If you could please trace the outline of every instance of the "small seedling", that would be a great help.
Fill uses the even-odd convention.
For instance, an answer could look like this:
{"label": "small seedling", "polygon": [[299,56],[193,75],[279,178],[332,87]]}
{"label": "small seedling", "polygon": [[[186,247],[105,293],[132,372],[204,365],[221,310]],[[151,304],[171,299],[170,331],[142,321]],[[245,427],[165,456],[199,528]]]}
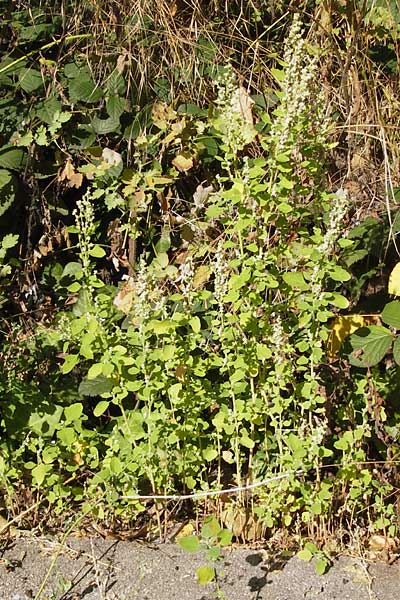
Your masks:
{"label": "small seedling", "polygon": [[215,596],[222,599],[224,596],[219,586],[217,570],[214,564],[222,559],[222,548],[231,544],[232,538],[232,532],[226,529],[221,527],[217,519],[213,516],[206,518],[199,535],[193,535],[182,537],[178,543],[186,552],[198,552],[203,551],[207,560],[207,564],[200,566],[197,570],[197,580],[200,585],[206,585],[213,582],[215,586]]}
{"label": "small seedling", "polygon": [[309,562],[315,557],[314,567],[315,571],[318,575],[322,575],[331,567],[332,561],[329,555],[323,551],[319,549],[314,543],[310,542],[306,542],[304,548],[297,553],[298,558],[304,561]]}

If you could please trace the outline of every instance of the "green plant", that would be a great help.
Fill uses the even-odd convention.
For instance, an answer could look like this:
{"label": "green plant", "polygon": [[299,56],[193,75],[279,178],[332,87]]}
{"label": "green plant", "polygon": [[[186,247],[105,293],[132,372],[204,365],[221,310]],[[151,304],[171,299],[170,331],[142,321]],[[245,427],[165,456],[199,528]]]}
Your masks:
{"label": "green plant", "polygon": [[303,549],[298,552],[297,555],[301,560],[308,562],[312,560],[315,568],[316,573],[319,575],[323,575],[327,570],[331,564],[331,560],[328,554],[318,549],[318,548],[314,543],[310,542],[306,542]]}
{"label": "green plant", "polygon": [[230,545],[232,540],[232,532],[225,528],[221,527],[216,518],[212,516],[205,519],[199,535],[191,535],[180,538],[178,544],[187,552],[200,552],[204,553],[207,560],[207,564],[197,569],[197,580],[200,585],[205,585],[213,583],[215,587],[215,596],[219,598],[226,598],[219,587],[219,577],[221,574],[217,572],[215,564],[223,558],[222,549]]}

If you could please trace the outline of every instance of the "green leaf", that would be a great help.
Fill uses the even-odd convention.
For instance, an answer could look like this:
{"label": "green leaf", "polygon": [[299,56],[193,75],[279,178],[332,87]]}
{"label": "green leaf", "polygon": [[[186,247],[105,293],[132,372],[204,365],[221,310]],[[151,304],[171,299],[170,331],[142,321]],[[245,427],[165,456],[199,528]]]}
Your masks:
{"label": "green leaf", "polygon": [[200,317],[194,316],[189,321],[189,323],[194,333],[199,333],[201,329],[201,322],[199,318]]}
{"label": "green leaf", "polygon": [[314,564],[315,571],[317,575],[322,575],[326,572],[328,567],[329,567],[329,562],[326,558],[322,557],[318,558],[317,558]]}
{"label": "green leaf", "polygon": [[218,536],[219,542],[221,546],[227,546],[231,544],[233,535],[232,531],[231,531],[227,529],[223,529],[219,534]]}
{"label": "green leaf", "polygon": [[3,249],[9,249],[13,247],[17,244],[19,237],[17,234],[6,234],[1,240],[1,245]]}
{"label": "green leaf", "polygon": [[108,401],[102,400],[97,404],[93,411],[94,416],[98,417],[100,416],[108,409],[109,403]]}
{"label": "green leaf", "polygon": [[94,379],[90,380],[86,379],[82,380],[79,386],[79,394],[86,396],[97,396],[105,393],[109,393],[112,389],[114,385],[112,381],[104,376],[100,375]]}
{"label": "green leaf", "polygon": [[115,69],[111,74],[107,81],[105,86],[107,90],[110,95],[123,95],[126,90],[126,84],[124,78],[121,73]]}
{"label": "green leaf", "polygon": [[400,336],[397,336],[393,345],[393,357],[396,363],[396,364],[400,365]]}
{"label": "green leaf", "polygon": [[286,75],[286,73],[284,69],[271,68],[271,73],[275,79],[279,82],[281,82],[285,81]]}
{"label": "green leaf", "polygon": [[114,455],[111,459],[110,464],[110,471],[113,475],[117,475],[120,474],[123,468],[122,464],[119,458],[115,456]]}
{"label": "green leaf", "polygon": [[120,123],[119,118],[110,117],[106,119],[101,119],[97,117],[94,117],[91,123],[94,130],[97,134],[102,135],[118,131],[120,127]]}
{"label": "green leaf", "polygon": [[96,245],[89,251],[90,256],[97,258],[101,258],[105,256],[106,254],[106,253],[102,247],[98,245]]}
{"label": "green leaf", "polygon": [[210,567],[209,565],[204,565],[203,567],[199,567],[197,570],[197,580],[200,585],[206,585],[211,582],[214,581],[215,577],[215,571],[214,567]]}
{"label": "green leaf", "polygon": [[79,73],[79,75],[69,80],[68,84],[69,98],[72,104],[81,101],[87,103],[97,103],[102,97],[102,91],[95,83],[86,69],[82,69]]}
{"label": "green leaf", "polygon": [[0,168],[20,171],[24,169],[26,164],[26,159],[27,155],[25,151],[21,148],[17,148],[14,146],[6,145],[0,148]]}
{"label": "green leaf", "polygon": [[41,486],[45,479],[48,473],[52,471],[52,467],[51,465],[47,465],[43,463],[41,463],[36,466],[31,471],[32,475],[33,483],[39,486]]}
{"label": "green leaf", "polygon": [[305,282],[303,274],[299,272],[288,272],[283,274],[283,278],[287,285],[293,289],[298,289],[302,291],[305,291],[309,289],[309,285]]}
{"label": "green leaf", "polygon": [[101,363],[94,363],[90,368],[87,374],[87,378],[90,380],[94,379],[103,373],[103,364]]}
{"label": "green leaf", "polygon": [[327,300],[330,304],[336,307],[341,309],[345,309],[349,307],[349,302],[347,298],[341,294],[334,292],[331,292],[323,294],[323,298]]}
{"label": "green leaf", "polygon": [[64,411],[65,417],[67,421],[71,422],[79,420],[81,416],[83,411],[83,407],[82,403],[78,402],[77,402],[65,408]]}
{"label": "green leaf", "polygon": [[206,539],[212,538],[216,538],[219,534],[221,530],[221,526],[215,516],[211,516],[206,518],[206,519],[201,530],[201,536]]}
{"label": "green leaf", "polygon": [[[12,172],[11,174],[10,171],[4,169],[0,169],[0,194],[1,192],[0,201],[0,216],[4,214],[12,204],[15,199],[15,189]],[[2,246],[5,247],[4,244],[4,237]]]}
{"label": "green leaf", "polygon": [[36,113],[37,117],[50,126],[53,122],[55,113],[61,113],[62,105],[60,100],[54,96],[50,96],[50,97],[36,104]]}
{"label": "green leaf", "polygon": [[65,359],[64,363],[61,367],[61,372],[64,374],[71,372],[78,362],[79,358],[79,354],[69,354]]}
{"label": "green leaf", "polygon": [[400,329],[400,300],[396,300],[386,304],[382,312],[381,317],[384,323],[397,329]]}
{"label": "green leaf", "polygon": [[393,341],[393,336],[390,330],[384,327],[371,325],[370,327],[363,327],[350,336],[349,340],[353,350],[350,355],[349,359],[351,364],[357,367],[370,367],[379,363],[388,351]]}
{"label": "green leaf", "polygon": [[115,95],[113,95],[106,99],[106,109],[109,116],[114,120],[119,122],[119,119],[123,113],[125,109],[125,105],[126,103],[125,98],[120,97]]}
{"label": "green leaf", "polygon": [[43,86],[43,78],[41,72],[31,68],[23,68],[19,73],[19,83],[22,89],[27,93],[31,93],[37,90]]}
{"label": "green leaf", "polygon": [[304,548],[297,553],[297,557],[301,560],[308,562],[312,559],[313,555],[311,551],[308,549]]}
{"label": "green leaf", "polygon": [[209,462],[215,459],[218,455],[218,453],[216,449],[211,447],[207,448],[205,448],[202,453],[205,460]]}
{"label": "green leaf", "polygon": [[335,266],[329,273],[330,278],[335,281],[340,282],[344,282],[348,281],[351,277],[350,273],[341,267],[337,266]]}
{"label": "green leaf", "polygon": [[195,535],[189,535],[191,536],[186,536],[179,539],[178,543],[185,551],[190,552],[197,552],[201,549],[201,545],[199,540],[197,536]]}
{"label": "green leaf", "polygon": [[258,343],[257,342],[256,351],[257,355],[257,359],[262,361],[271,358],[272,354],[271,348],[266,344]]}
{"label": "green leaf", "polygon": [[57,436],[60,441],[67,447],[71,447],[74,442],[76,441],[77,435],[74,429],[70,427],[64,427],[57,432]]}
{"label": "green leaf", "polygon": [[176,327],[176,324],[172,321],[168,319],[160,321],[154,319],[148,322],[147,329],[152,331],[158,335],[167,334]]}

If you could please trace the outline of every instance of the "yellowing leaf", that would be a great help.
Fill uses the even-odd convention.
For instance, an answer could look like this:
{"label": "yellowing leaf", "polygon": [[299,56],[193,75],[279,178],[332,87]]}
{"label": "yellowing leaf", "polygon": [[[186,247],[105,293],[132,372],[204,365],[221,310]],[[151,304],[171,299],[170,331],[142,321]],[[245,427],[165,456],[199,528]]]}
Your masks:
{"label": "yellowing leaf", "polygon": [[395,265],[389,277],[388,289],[388,293],[395,296],[400,296],[400,262]]}
{"label": "yellowing leaf", "polygon": [[208,266],[204,265],[200,265],[196,271],[193,280],[193,287],[196,289],[201,287],[209,280],[211,273],[210,269]]}
{"label": "yellowing leaf", "polygon": [[190,170],[193,166],[194,162],[193,157],[189,156],[188,157],[183,155],[184,154],[178,154],[172,161],[173,166],[179,171],[182,172]]}
{"label": "yellowing leaf", "polygon": [[352,314],[350,315],[343,315],[335,318],[331,325],[331,334],[329,340],[328,357],[332,359],[336,358],[344,340],[358,329],[366,325],[366,321],[365,317],[361,315]]}
{"label": "yellowing leaf", "polygon": [[175,540],[178,540],[182,538],[187,536],[191,536],[194,532],[194,528],[192,524],[193,523],[186,523],[179,531],[175,536]]}

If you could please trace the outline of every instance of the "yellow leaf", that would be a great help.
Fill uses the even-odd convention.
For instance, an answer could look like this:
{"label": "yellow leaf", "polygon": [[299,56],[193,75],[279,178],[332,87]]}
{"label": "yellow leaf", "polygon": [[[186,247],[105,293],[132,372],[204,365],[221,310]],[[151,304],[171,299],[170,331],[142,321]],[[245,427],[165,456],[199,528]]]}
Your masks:
{"label": "yellow leaf", "polygon": [[344,315],[336,317],[331,324],[331,332],[328,347],[328,357],[332,359],[336,358],[343,342],[346,338],[358,329],[366,325],[366,320],[364,316],[355,314],[348,315]]}
{"label": "yellow leaf", "polygon": [[400,262],[395,265],[389,277],[388,289],[388,293],[395,296],[400,296]]}
{"label": "yellow leaf", "polygon": [[182,538],[193,534],[194,530],[194,526],[190,523],[188,523],[182,527],[176,535],[174,540],[178,540]]}
{"label": "yellow leaf", "polygon": [[182,154],[178,154],[172,161],[173,166],[179,171],[181,172],[190,170],[193,166],[194,162],[192,157],[187,157]]}
{"label": "yellow leaf", "polygon": [[211,273],[210,269],[208,266],[204,265],[200,265],[197,269],[193,278],[193,287],[196,289],[201,287],[209,280]]}

